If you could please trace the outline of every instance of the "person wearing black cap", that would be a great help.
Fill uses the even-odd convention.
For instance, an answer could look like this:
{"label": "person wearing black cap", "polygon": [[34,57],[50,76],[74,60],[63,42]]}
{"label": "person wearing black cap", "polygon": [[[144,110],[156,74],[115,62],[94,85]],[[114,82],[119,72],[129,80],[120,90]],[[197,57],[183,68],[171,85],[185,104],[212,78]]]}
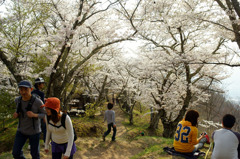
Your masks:
{"label": "person wearing black cap", "polygon": [[25,159],[22,149],[28,138],[30,143],[31,147],[30,153],[31,152],[32,159],[38,159],[40,158],[39,151],[39,139],[41,130],[40,125],[40,119],[43,119],[46,113],[45,112],[41,107],[44,103],[39,99],[31,95],[31,91],[33,90],[31,82],[26,80],[22,80],[18,85],[19,91],[21,96],[16,98],[15,101],[17,107],[16,111],[13,115],[14,118],[18,118],[19,119],[18,126],[14,142],[14,144],[12,152],[13,158],[18,159]]}
{"label": "person wearing black cap", "polygon": [[45,97],[44,92],[42,92],[43,89],[45,85],[45,82],[43,78],[39,77],[40,78],[35,79],[35,82],[34,86],[35,88],[32,92],[32,94],[40,98],[43,102],[44,104]]}
{"label": "person wearing black cap", "polygon": [[[41,99],[44,104],[45,102],[45,95],[43,91],[42,91],[45,85],[45,82],[43,78],[41,77],[39,77],[35,79],[35,83],[34,85],[35,89],[31,92],[31,94]],[[41,118],[41,131],[42,129],[44,143],[45,143],[46,133],[46,123],[43,118],[42,120]]]}

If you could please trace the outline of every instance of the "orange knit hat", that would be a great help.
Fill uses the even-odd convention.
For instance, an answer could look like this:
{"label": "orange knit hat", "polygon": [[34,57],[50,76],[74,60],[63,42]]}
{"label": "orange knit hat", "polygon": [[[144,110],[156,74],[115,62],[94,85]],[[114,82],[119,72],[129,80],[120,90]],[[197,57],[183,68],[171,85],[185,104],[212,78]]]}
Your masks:
{"label": "orange knit hat", "polygon": [[54,110],[57,111],[57,114],[60,110],[60,100],[58,98],[54,97],[50,97],[49,99],[48,97],[44,105],[40,106],[42,107],[46,107]]}

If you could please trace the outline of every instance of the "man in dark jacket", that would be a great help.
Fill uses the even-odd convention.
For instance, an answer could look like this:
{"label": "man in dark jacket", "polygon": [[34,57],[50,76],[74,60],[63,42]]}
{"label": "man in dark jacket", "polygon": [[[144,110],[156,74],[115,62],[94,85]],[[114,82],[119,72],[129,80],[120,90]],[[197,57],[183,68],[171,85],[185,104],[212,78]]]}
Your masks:
{"label": "man in dark jacket", "polygon": [[[39,77],[35,79],[35,83],[34,85],[35,89],[31,92],[31,94],[41,99],[44,104],[45,102],[45,96],[43,91],[42,91],[45,85],[45,82],[43,78]],[[41,119],[41,128],[42,130],[44,143],[45,143],[46,133],[46,124],[44,120],[45,119]]]}

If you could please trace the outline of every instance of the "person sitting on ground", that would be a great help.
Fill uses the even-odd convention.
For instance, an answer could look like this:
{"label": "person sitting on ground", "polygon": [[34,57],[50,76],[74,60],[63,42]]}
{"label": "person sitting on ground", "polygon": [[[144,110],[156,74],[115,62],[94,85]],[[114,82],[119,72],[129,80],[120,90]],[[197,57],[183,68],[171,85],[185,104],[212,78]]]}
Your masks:
{"label": "person sitting on ground", "polygon": [[198,129],[197,129],[199,113],[197,111],[193,110],[189,110],[186,114],[184,119],[178,123],[176,131],[174,138],[174,142],[173,144],[175,151],[182,153],[193,153],[197,151],[198,149],[202,148],[203,144],[200,143],[206,143],[206,140],[204,136],[205,134],[203,133],[197,140],[198,133]]}
{"label": "person sitting on ground", "polygon": [[234,116],[230,114],[226,114],[222,119],[222,128],[213,132],[212,137],[212,138],[214,142],[214,148],[212,154],[212,159],[239,159],[240,157],[240,134],[231,130],[234,125],[236,120]]}
{"label": "person sitting on ground", "polygon": [[52,147],[52,159],[61,159],[64,154],[63,159],[73,159],[73,155],[76,151],[76,147],[74,141],[74,132],[72,122],[69,116],[67,114],[65,117],[65,128],[61,123],[61,118],[62,120],[64,114],[60,111],[60,101],[59,99],[55,97],[50,97],[52,98],[47,98],[45,104],[41,106],[46,108],[47,117],[44,119],[47,121],[46,124],[47,130],[45,146],[45,152],[48,153],[49,149],[50,137],[52,141],[51,143]]}
{"label": "person sitting on ground", "polygon": [[113,104],[112,103],[108,103],[107,108],[109,109],[105,111],[104,119],[104,123],[107,119],[108,126],[108,130],[103,134],[103,141],[105,141],[105,137],[111,132],[111,126],[113,129],[112,141],[115,141],[116,131],[115,116],[115,111],[112,110],[113,106]]}

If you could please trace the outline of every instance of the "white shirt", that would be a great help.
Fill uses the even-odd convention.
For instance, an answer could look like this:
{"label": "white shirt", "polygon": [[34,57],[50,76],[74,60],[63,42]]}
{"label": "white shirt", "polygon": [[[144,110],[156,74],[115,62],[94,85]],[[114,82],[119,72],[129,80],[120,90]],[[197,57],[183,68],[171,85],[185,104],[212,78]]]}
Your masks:
{"label": "white shirt", "polygon": [[[46,133],[45,149],[49,149],[50,136],[51,134],[52,141],[58,144],[68,143],[66,151],[64,155],[69,157],[71,152],[72,147],[74,139],[74,134],[73,129],[72,122],[69,116],[68,115],[66,116],[65,125],[66,129],[62,126],[59,128],[55,127],[51,125],[46,122],[47,134]],[[58,126],[60,126],[61,124],[61,119],[54,125]],[[49,123],[54,124],[52,120],[50,120]],[[47,122],[47,118],[45,118],[46,120]],[[61,114],[62,116],[62,111]]]}
{"label": "white shirt", "polygon": [[223,128],[218,130],[217,130],[213,133],[214,147],[212,155],[212,159],[238,159],[238,149],[240,141],[240,134],[232,131],[228,129]]}
{"label": "white shirt", "polygon": [[115,126],[115,111],[111,110],[107,110],[105,111],[104,120],[105,123],[106,119],[108,124],[113,123]]}

